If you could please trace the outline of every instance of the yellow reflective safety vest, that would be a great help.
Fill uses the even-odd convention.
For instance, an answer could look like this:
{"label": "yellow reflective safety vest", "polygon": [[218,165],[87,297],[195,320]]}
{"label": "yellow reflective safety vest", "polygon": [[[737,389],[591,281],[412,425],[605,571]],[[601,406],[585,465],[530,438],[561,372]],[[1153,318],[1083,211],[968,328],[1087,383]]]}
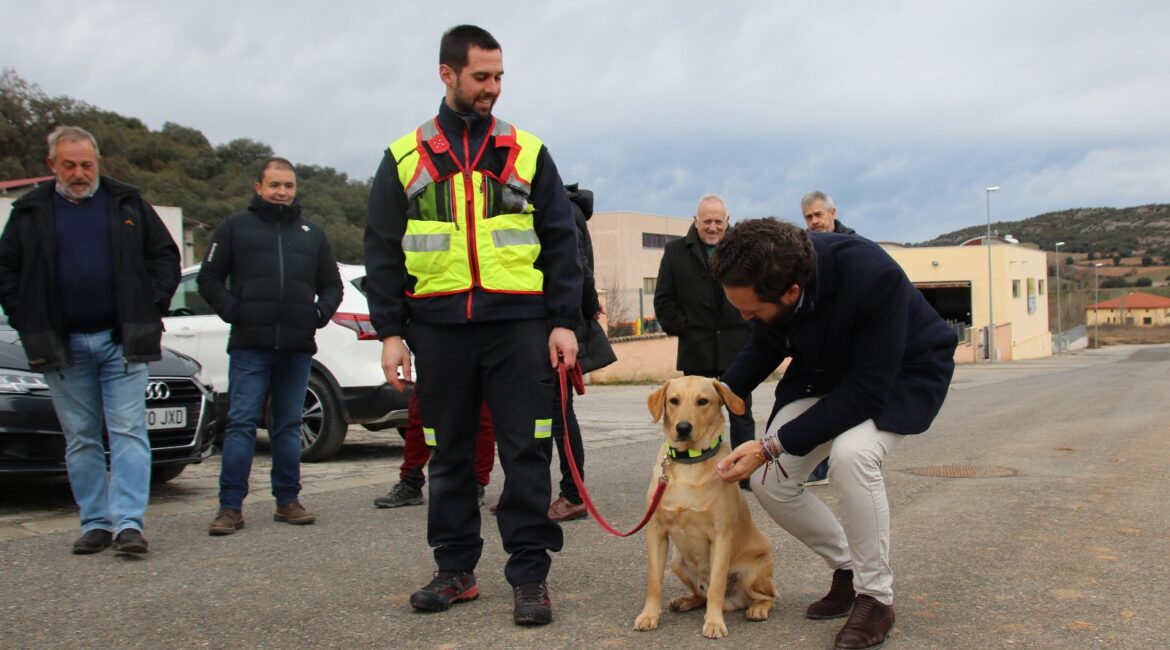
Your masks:
{"label": "yellow reflective safety vest", "polygon": [[390,144],[408,204],[406,227],[402,242],[407,273],[415,279],[413,288],[408,284],[408,296],[419,298],[467,292],[477,286],[488,292],[538,294],[543,292],[543,273],[534,266],[542,248],[534,228],[534,208],[530,201],[531,187],[542,142],[532,134],[517,128],[496,117],[480,151],[473,154],[471,169],[465,169],[435,119]]}

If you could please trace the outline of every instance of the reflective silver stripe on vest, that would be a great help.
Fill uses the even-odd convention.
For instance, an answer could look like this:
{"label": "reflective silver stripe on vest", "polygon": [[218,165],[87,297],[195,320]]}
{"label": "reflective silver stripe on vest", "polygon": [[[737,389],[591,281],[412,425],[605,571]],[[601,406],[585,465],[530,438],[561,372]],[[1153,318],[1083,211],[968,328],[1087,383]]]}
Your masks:
{"label": "reflective silver stripe on vest", "polygon": [[540,243],[534,230],[508,229],[492,231],[493,244],[498,248],[500,247],[526,245],[537,245]]}
{"label": "reflective silver stripe on vest", "polygon": [[507,135],[513,132],[513,127],[507,122],[499,118],[495,118],[491,134],[492,136],[501,135]]}
{"label": "reflective silver stripe on vest", "polygon": [[[409,187],[404,188],[405,193],[408,200],[412,199],[429,185],[435,182],[426,167],[420,159],[417,168],[417,177],[410,183]],[[440,134],[438,129],[435,125],[433,119],[422,125],[419,129],[421,140],[425,142]],[[427,155],[424,151],[418,151],[419,157]]]}
{"label": "reflective silver stripe on vest", "polygon": [[[517,189],[527,196],[530,192],[530,183],[518,176],[513,168],[511,172],[507,178],[503,179],[504,184],[509,185]],[[502,135],[513,135],[517,137],[517,145],[519,144],[518,140],[518,136],[514,127],[502,119],[496,118],[491,135],[493,136]]]}
{"label": "reflective silver stripe on vest", "polygon": [[420,162],[417,167],[418,173],[414,181],[405,189],[405,193],[408,200],[412,199],[421,192],[434,181],[426,167]]}
{"label": "reflective silver stripe on vest", "polygon": [[403,236],[402,245],[403,251],[424,253],[427,252],[444,252],[449,250],[451,237],[449,234],[408,234]]}

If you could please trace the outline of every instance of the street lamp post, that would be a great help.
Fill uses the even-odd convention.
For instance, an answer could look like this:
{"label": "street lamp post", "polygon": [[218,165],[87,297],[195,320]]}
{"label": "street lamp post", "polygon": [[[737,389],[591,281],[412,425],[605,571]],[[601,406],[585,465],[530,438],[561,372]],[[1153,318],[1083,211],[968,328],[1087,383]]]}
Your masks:
{"label": "street lamp post", "polygon": [[988,335],[988,356],[989,362],[995,362],[995,326],[993,306],[992,275],[991,226],[990,203],[990,194],[1000,189],[997,185],[985,188],[986,195],[987,215],[987,229],[985,239],[985,243],[987,247],[988,271],[988,290],[989,312]]}
{"label": "street lamp post", "polygon": [[1056,251],[1056,268],[1057,296],[1058,302],[1057,306],[1058,326],[1058,333],[1057,337],[1058,345],[1058,354],[1063,353],[1063,332],[1062,321],[1061,298],[1060,268],[1061,262],[1059,255],[1059,248],[1066,244],[1063,241],[1055,243],[1054,247]]}
{"label": "street lamp post", "polygon": [[1095,292],[1094,305],[1095,325],[1094,348],[1099,348],[1099,290],[1098,269],[1104,264],[1100,263],[1096,263],[1094,266],[1094,285]]}

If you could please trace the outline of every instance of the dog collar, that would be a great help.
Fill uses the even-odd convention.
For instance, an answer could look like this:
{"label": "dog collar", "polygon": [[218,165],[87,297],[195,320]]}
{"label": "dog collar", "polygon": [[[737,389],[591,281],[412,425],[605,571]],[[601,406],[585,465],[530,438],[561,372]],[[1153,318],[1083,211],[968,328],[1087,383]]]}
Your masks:
{"label": "dog collar", "polygon": [[716,455],[720,448],[722,443],[722,435],[720,434],[709,449],[701,452],[693,449],[679,450],[667,444],[667,454],[673,461],[684,464],[690,464],[699,463],[711,458]]}

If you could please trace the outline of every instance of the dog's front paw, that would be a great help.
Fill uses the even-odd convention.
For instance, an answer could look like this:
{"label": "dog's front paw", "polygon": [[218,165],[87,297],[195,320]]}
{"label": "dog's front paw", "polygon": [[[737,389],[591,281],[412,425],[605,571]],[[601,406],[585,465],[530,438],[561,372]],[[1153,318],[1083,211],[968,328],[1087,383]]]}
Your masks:
{"label": "dog's front paw", "polygon": [[717,639],[727,636],[728,632],[727,628],[721,616],[719,619],[709,618],[705,619],[703,629],[703,634],[706,638]]}
{"label": "dog's front paw", "polygon": [[773,605],[771,601],[757,601],[745,611],[745,618],[750,621],[762,621],[767,620]]}
{"label": "dog's front paw", "polygon": [[654,630],[658,627],[659,619],[659,611],[644,610],[636,619],[634,625],[634,629],[638,631],[647,631]]}
{"label": "dog's front paw", "polygon": [[669,603],[669,610],[676,612],[686,612],[698,608],[706,603],[706,598],[698,595],[691,595],[689,596],[681,596],[673,598]]}

